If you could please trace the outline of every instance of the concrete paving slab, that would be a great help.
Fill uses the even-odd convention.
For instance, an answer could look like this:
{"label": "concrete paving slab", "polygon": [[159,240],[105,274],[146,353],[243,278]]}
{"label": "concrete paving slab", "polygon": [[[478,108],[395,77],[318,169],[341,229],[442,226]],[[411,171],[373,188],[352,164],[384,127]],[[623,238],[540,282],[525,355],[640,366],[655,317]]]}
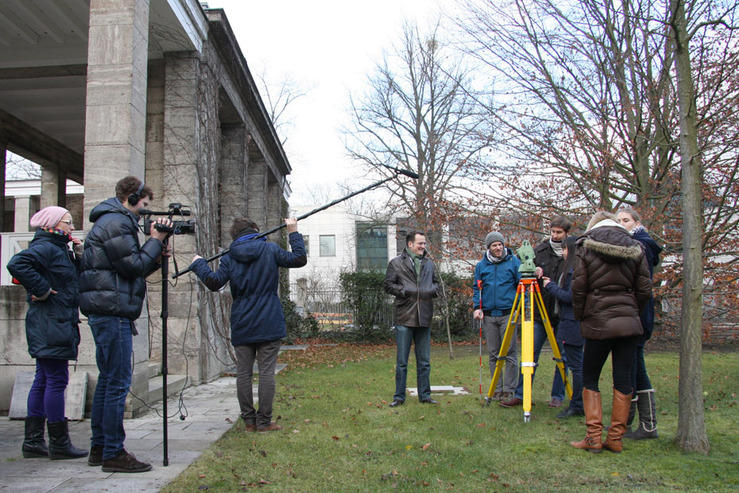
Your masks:
{"label": "concrete paving slab", "polygon": [[[69,382],[65,391],[65,414],[69,420],[79,420],[83,419],[88,379],[88,373],[84,371],[70,371],[69,378]],[[35,376],[35,371],[18,371],[16,376],[13,389],[8,417],[11,419],[24,419],[27,414],[27,401],[29,392]]]}
{"label": "concrete paving slab", "polygon": [[[152,411],[140,418],[124,420],[127,436],[125,448],[139,459],[153,465],[153,471],[137,474],[103,473],[100,467],[87,466],[86,458],[73,460],[53,461],[46,459],[23,459],[21,451],[24,429],[24,421],[0,418],[0,492],[67,493],[78,493],[82,491],[139,492],[157,492],[181,473],[211,445],[238,421],[239,408],[236,396],[235,377],[226,377],[207,384],[187,389],[184,395],[188,415],[185,421],[181,421],[178,414],[167,420],[169,467],[162,466],[163,452],[162,419]],[[89,421],[69,423],[70,435],[75,446],[89,449],[90,429]],[[167,403],[171,415],[177,407],[177,396]]]}
{"label": "concrete paving slab", "polygon": [[[470,391],[468,391],[462,387],[448,386],[431,386],[431,393],[434,394],[457,395],[468,395]],[[407,388],[408,396],[417,396],[418,392],[417,388]]]}

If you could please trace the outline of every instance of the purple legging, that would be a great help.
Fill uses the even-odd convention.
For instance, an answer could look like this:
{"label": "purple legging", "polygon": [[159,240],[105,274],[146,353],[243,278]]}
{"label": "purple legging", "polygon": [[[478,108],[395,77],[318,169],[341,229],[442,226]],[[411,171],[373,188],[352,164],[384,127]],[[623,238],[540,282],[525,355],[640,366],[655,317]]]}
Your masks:
{"label": "purple legging", "polygon": [[29,393],[27,403],[27,415],[31,417],[46,417],[48,422],[60,422],[65,420],[65,408],[64,393],[69,380],[68,369],[68,360],[37,358],[35,378]]}

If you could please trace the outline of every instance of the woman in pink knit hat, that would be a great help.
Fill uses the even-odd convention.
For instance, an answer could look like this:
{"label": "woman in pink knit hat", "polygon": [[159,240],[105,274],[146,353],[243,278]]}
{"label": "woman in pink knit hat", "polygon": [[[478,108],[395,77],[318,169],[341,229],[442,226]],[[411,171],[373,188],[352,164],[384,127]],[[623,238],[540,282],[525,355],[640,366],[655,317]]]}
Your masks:
{"label": "woman in pink knit hat", "polygon": [[[36,373],[27,401],[27,416],[25,422],[25,436],[22,448],[23,457],[49,457],[53,460],[78,458],[87,456],[88,451],[75,448],[70,441],[64,409],[64,394],[68,381],[68,360],[76,360],[79,342],[79,304],[78,257],[81,253],[81,241],[70,236],[74,228],[71,215],[67,209],[52,205],[39,211],[31,218],[30,225],[37,230],[28,248],[14,255],[7,266],[8,270],[20,284],[25,287],[29,306],[26,317],[26,334],[29,352],[32,358],[36,359]],[[44,424],[46,420],[49,434],[49,446],[44,442]],[[68,242],[73,242],[75,253],[68,248]]]}

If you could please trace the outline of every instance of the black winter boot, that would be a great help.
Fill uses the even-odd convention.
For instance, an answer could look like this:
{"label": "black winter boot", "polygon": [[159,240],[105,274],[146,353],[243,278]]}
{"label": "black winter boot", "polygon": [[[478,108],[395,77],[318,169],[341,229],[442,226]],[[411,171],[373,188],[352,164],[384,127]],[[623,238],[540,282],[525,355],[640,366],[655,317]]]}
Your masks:
{"label": "black winter boot", "polygon": [[48,457],[48,449],[44,437],[45,417],[33,417],[29,416],[25,418],[25,435],[22,447],[23,457],[28,458]]}
{"label": "black winter boot", "polygon": [[51,460],[71,459],[85,457],[88,455],[88,451],[74,447],[71,442],[68,431],[68,423],[66,417],[63,421],[54,423],[50,422],[47,423],[49,435],[49,456]]}

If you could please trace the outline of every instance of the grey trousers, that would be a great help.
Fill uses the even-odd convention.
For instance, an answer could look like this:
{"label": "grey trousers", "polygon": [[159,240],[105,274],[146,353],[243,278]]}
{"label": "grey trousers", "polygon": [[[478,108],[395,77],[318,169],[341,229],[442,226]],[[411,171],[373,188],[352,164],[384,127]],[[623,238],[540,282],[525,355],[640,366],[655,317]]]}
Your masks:
{"label": "grey trousers", "polygon": [[[246,424],[255,424],[259,427],[265,427],[270,424],[272,416],[272,407],[275,394],[275,369],[280,346],[280,340],[238,346],[234,346],[237,358],[237,396],[240,408],[240,413]],[[256,359],[259,372],[258,395],[259,408],[257,412],[254,408],[252,384],[253,366]]]}
{"label": "grey trousers", "polygon": [[[489,354],[489,362],[491,377],[494,373],[508,320],[508,315],[503,316],[485,316],[483,319],[483,327],[485,334],[487,347]],[[514,332],[507,355],[504,357],[505,363],[504,373],[498,381],[495,392],[514,392],[518,381],[518,366],[516,340],[516,334]]]}

